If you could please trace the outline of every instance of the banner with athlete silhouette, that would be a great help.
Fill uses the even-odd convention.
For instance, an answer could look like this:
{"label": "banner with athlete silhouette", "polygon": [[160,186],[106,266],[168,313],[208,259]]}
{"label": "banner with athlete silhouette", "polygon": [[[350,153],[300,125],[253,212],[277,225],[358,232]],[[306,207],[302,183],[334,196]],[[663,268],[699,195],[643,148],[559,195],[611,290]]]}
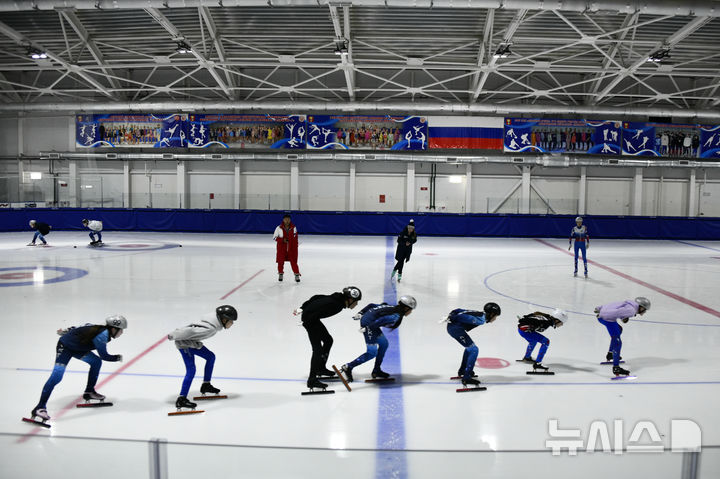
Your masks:
{"label": "banner with athlete silhouette", "polygon": [[699,128],[700,132],[699,145],[699,158],[709,158],[720,159],[720,125],[711,126],[705,125],[701,125]]}
{"label": "banner with athlete silhouette", "polygon": [[76,115],[76,147],[131,147],[146,148],[176,146],[181,146],[185,139],[180,136],[185,134],[182,125],[187,114],[167,115],[129,114],[100,114],[96,115]]}
{"label": "banner with athlete silhouette", "polygon": [[305,149],[306,136],[305,115],[248,114],[190,114],[188,129],[188,148],[206,148],[210,147],[235,148],[272,148]]}
{"label": "banner with athlete silhouette", "polygon": [[346,149],[397,150],[426,150],[428,146],[428,123],[426,117],[412,116],[354,116],[332,115],[307,115],[307,149]]}
{"label": "banner with athlete silhouette", "polygon": [[583,120],[549,119],[505,118],[503,136],[504,152],[523,153],[563,153],[568,152],[590,154],[611,155],[620,153],[620,130],[621,122],[614,120]]}
{"label": "banner with athlete silhouette", "polygon": [[633,156],[660,156],[660,152],[656,150],[656,144],[655,140],[656,136],[654,124],[650,123],[628,122],[624,122],[622,133],[622,154]]}

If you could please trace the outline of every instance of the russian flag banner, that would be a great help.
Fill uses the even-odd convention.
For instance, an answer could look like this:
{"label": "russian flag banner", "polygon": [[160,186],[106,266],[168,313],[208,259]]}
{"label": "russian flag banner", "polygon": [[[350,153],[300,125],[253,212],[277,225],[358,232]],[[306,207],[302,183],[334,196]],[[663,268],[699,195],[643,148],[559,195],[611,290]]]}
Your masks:
{"label": "russian flag banner", "polygon": [[480,149],[503,150],[503,141],[504,121],[503,117],[474,117],[452,116],[429,116],[428,120],[429,130],[429,147],[437,149]]}

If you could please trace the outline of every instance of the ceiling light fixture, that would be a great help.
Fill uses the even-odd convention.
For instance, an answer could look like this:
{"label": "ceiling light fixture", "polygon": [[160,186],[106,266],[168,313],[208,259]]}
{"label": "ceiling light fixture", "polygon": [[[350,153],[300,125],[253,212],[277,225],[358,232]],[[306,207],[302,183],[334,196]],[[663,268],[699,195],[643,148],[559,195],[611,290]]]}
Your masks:
{"label": "ceiling light fixture", "polygon": [[501,43],[494,54],[494,58],[506,58],[512,54],[510,47],[512,45],[509,43]]}
{"label": "ceiling light fixture", "polygon": [[39,59],[46,59],[48,55],[44,52],[36,48],[30,47],[29,46],[27,53],[27,55],[31,58],[36,60]]}
{"label": "ceiling light fixture", "polygon": [[343,40],[344,41],[336,41],[336,46],[334,52],[337,55],[343,55],[348,53],[348,46],[347,42]]}
{"label": "ceiling light fixture", "polygon": [[192,53],[192,47],[185,42],[180,40],[177,44],[176,52],[180,54],[183,54]]}
{"label": "ceiling light fixture", "polygon": [[658,50],[654,52],[647,58],[647,62],[660,62],[670,58],[670,49],[666,47]]}

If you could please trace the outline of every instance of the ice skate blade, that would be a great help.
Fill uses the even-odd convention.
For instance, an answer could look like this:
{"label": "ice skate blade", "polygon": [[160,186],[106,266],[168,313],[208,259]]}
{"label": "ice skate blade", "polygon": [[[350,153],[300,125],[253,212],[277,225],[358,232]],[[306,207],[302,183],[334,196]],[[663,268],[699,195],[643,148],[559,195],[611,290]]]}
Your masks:
{"label": "ice skate blade", "polygon": [[468,387],[456,389],[456,393],[469,392],[484,391],[488,389],[485,387],[480,386],[478,387]]}
{"label": "ice skate blade", "polygon": [[193,414],[203,413],[206,411],[202,410],[189,410],[185,411],[180,411],[172,412],[168,413],[168,416],[184,415]]}
{"label": "ice skate blade", "polygon": [[95,403],[87,402],[85,403],[76,405],[77,408],[89,408],[108,407],[113,406],[113,403],[109,402],[103,402]]}
{"label": "ice skate blade", "polygon": [[318,376],[317,379],[321,381],[338,381],[341,379],[337,376],[335,375],[333,376]]}
{"label": "ice skate blade", "polygon": [[633,380],[637,379],[637,376],[629,375],[625,376],[616,376],[611,378],[611,380]]}
{"label": "ice skate blade", "polygon": [[[451,380],[460,380],[464,377],[460,376],[454,376],[449,379]],[[471,376],[474,378],[479,377],[476,375]]]}
{"label": "ice skate blade", "polygon": [[335,365],[331,366],[348,391],[349,392],[353,391],[352,390],[348,382],[337,367]]}
{"label": "ice skate blade", "polygon": [[555,373],[551,371],[527,371],[526,374],[531,375],[554,375]]}
{"label": "ice skate blade", "polygon": [[[599,363],[602,365],[613,365],[613,361],[606,361]],[[624,360],[620,360],[619,363],[620,364],[624,364],[625,362]]]}
{"label": "ice skate blade", "polygon": [[314,390],[301,392],[301,395],[316,395],[329,394],[333,394],[336,392],[333,390],[321,389],[323,390],[313,391]]}
{"label": "ice skate blade", "polygon": [[209,395],[205,396],[197,396],[192,399],[196,401],[201,400],[205,400],[222,399],[226,399],[229,397],[226,395]]}
{"label": "ice skate blade", "polygon": [[25,422],[31,423],[48,429],[52,428],[50,427],[52,426],[44,422],[38,421],[31,419],[22,417],[22,421]]}
{"label": "ice skate blade", "polygon": [[520,359],[518,360],[516,360],[516,362],[523,363],[531,364],[535,361],[530,360]]}
{"label": "ice skate blade", "polygon": [[388,378],[373,378],[367,379],[366,378],[365,383],[383,383],[392,382],[396,381],[394,377],[390,377]]}

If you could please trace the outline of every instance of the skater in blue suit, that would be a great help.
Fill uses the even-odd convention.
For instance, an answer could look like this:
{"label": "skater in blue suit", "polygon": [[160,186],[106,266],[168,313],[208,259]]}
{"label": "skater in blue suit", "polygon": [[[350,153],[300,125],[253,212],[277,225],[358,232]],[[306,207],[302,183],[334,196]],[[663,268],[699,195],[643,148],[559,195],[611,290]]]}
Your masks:
{"label": "skater in blue suit", "polygon": [[568,250],[573,246],[573,239],[575,240],[574,245],[574,276],[577,276],[578,270],[578,262],[579,252],[582,252],[582,256],[584,267],[584,275],[587,279],[588,274],[586,253],[589,246],[589,237],[587,227],[583,223],[582,217],[576,217],[575,222],[576,222],[576,226],[572,228],[569,240],[570,244]]}
{"label": "skater in blue suit", "polygon": [[478,354],[478,348],[467,333],[471,330],[478,326],[495,321],[501,314],[500,306],[493,302],[490,302],[484,305],[482,312],[478,311],[458,308],[450,312],[446,319],[447,323],[447,333],[456,340],[465,348],[458,374],[462,379],[463,385],[479,385],[480,381],[474,378],[475,375],[473,370]]}
{"label": "skater in blue suit", "polygon": [[[113,362],[122,361],[122,355],[112,355],[107,352],[107,343],[113,339],[119,338],[127,327],[127,320],[123,316],[114,315],[107,318],[104,325],[88,325],[57,330],[57,333],[61,336],[57,343],[55,365],[49,378],[44,385],[40,399],[38,403],[31,413],[31,418],[38,417],[45,421],[50,419],[46,407],[49,398],[54,388],[63,378],[67,365],[72,358],[78,359],[90,365],[87,384],[83,397],[86,401],[93,400],[103,401],[105,397],[94,390],[103,360]],[[94,354],[92,350],[97,350],[98,354]]]}
{"label": "skater in blue suit", "polygon": [[[566,311],[555,309],[551,314],[536,312],[523,316],[518,316],[518,333],[529,343],[522,361],[533,365],[533,370],[539,370],[544,371],[549,369],[541,364],[546,353],[550,343],[549,339],[541,333],[550,327],[557,328],[566,324],[568,319]],[[538,343],[542,344],[535,360],[532,359],[532,353],[535,347]]]}
{"label": "skater in blue suit", "polygon": [[375,358],[375,362],[372,374],[373,379],[385,379],[391,376],[380,369],[389,342],[382,332],[381,327],[396,329],[400,326],[404,317],[409,316],[418,304],[413,296],[402,296],[399,300],[397,305],[379,304],[369,304],[356,315],[353,319],[359,319],[362,329],[367,348],[366,352],[354,360],[342,366],[342,372],[349,382],[353,381],[352,370],[357,366]]}
{"label": "skater in blue suit", "polygon": [[597,316],[598,322],[605,326],[611,337],[610,347],[606,357],[607,361],[613,361],[613,373],[617,376],[625,376],[629,375],[629,371],[622,368],[619,365],[621,358],[620,354],[622,346],[622,342],[620,337],[622,333],[622,326],[617,323],[618,318],[624,323],[629,322],[629,318],[638,314],[642,315],[649,310],[651,305],[650,300],[644,297],[638,297],[633,300],[627,300],[610,303],[596,307],[594,311]]}

